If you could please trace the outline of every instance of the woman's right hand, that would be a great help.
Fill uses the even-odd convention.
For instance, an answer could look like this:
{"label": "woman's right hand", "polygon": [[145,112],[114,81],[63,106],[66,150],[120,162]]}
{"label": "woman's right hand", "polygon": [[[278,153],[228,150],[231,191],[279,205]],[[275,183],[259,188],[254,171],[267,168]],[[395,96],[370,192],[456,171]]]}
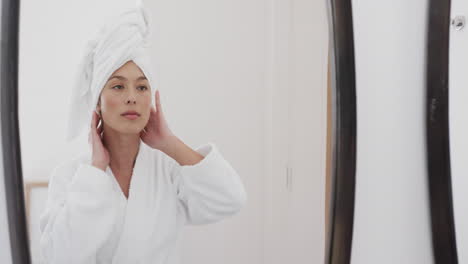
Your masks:
{"label": "woman's right hand", "polygon": [[105,147],[102,142],[101,134],[103,129],[102,121],[98,128],[97,128],[100,118],[94,110],[91,125],[91,129],[88,137],[88,141],[91,145],[92,149],[92,165],[104,171],[105,171],[110,161],[110,156],[108,151]]}

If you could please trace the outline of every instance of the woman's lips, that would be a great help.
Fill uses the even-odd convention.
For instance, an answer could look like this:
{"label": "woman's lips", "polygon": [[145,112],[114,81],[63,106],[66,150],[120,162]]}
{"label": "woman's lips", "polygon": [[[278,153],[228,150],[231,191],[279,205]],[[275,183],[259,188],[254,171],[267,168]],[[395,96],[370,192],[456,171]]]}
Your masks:
{"label": "woman's lips", "polygon": [[122,116],[124,117],[131,120],[137,119],[139,116],[136,114],[127,114]]}

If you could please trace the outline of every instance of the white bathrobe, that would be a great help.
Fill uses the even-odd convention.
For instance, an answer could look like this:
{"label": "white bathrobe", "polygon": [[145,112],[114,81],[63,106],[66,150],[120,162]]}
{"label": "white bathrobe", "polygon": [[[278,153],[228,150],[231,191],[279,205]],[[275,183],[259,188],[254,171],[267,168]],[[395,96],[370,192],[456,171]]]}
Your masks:
{"label": "white bathrobe", "polygon": [[194,225],[214,223],[237,213],[247,201],[247,195],[242,182],[234,169],[221,155],[215,144],[209,143],[194,149],[205,157],[197,164],[180,166],[175,160],[158,150],[152,148],[141,141],[131,180],[128,201],[122,191],[110,168],[105,172],[91,165],[91,154],[86,153],[55,168],[50,179],[46,208],[40,218],[40,229],[41,233],[40,246],[45,263],[81,263],[91,264],[96,263],[129,264],[179,264],[179,240],[182,228],[185,224]]}

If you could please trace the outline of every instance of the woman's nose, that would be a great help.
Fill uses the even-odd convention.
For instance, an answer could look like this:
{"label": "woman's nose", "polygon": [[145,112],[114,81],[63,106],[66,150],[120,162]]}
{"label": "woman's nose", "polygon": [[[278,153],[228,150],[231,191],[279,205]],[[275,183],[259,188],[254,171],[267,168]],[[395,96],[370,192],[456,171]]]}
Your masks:
{"label": "woman's nose", "polygon": [[135,92],[130,91],[130,93],[129,91],[126,97],[127,98],[125,102],[126,104],[130,104],[131,103],[136,104],[136,99],[135,99],[136,97]]}

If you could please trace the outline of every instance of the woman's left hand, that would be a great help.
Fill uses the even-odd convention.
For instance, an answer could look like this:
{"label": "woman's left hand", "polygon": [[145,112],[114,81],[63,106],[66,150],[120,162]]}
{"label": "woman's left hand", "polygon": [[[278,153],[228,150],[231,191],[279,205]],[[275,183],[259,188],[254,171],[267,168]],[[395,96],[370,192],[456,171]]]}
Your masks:
{"label": "woman's left hand", "polygon": [[171,142],[174,138],[174,135],[168,126],[163,113],[161,105],[160,100],[159,90],[156,90],[155,97],[156,110],[151,106],[150,116],[147,124],[145,128],[146,132],[142,130],[140,133],[140,136],[144,143],[151,147],[162,151],[166,151],[170,146]]}

